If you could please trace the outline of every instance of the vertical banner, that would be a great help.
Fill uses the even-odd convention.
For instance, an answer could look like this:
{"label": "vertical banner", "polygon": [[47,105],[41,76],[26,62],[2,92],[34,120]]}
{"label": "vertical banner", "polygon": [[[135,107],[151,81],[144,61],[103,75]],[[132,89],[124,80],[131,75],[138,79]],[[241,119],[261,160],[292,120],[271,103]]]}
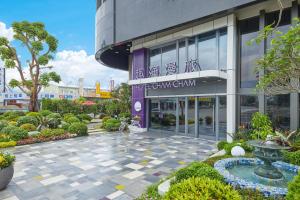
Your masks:
{"label": "vertical banner", "polygon": [[[136,85],[132,86],[132,107],[131,105],[132,112],[132,116],[139,116],[141,120],[140,124],[142,128],[146,128],[146,111],[145,90],[144,88]],[[146,54],[147,50],[145,49],[140,49],[133,52],[132,69],[132,75],[133,79],[137,79],[146,78],[145,76],[146,72],[146,63],[147,65]]]}

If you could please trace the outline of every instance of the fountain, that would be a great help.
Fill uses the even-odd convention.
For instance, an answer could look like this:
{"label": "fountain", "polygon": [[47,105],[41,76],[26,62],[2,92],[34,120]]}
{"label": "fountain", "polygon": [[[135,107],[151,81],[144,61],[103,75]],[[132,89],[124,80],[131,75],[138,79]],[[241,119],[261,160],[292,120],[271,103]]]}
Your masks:
{"label": "fountain", "polygon": [[298,166],[287,163],[281,161],[282,159],[282,150],[287,150],[291,147],[278,145],[277,143],[270,141],[264,141],[254,140],[247,143],[255,148],[254,149],[253,153],[257,158],[252,158],[236,157],[224,159],[217,161],[214,166],[216,170],[218,170],[220,174],[224,176],[226,182],[234,186],[235,187],[252,189],[261,191],[265,196],[282,196],[286,195],[287,191],[288,182],[292,180],[294,176],[296,176],[299,170],[300,172],[300,167]]}
{"label": "fountain", "polygon": [[253,152],[255,156],[263,161],[263,164],[256,167],[254,171],[256,175],[260,176],[261,177],[275,180],[282,179],[283,175],[277,168],[272,165],[273,162],[280,161],[282,160],[282,150],[287,150],[291,148],[286,146],[281,146],[276,143],[269,141],[252,140],[247,143],[255,148]]}

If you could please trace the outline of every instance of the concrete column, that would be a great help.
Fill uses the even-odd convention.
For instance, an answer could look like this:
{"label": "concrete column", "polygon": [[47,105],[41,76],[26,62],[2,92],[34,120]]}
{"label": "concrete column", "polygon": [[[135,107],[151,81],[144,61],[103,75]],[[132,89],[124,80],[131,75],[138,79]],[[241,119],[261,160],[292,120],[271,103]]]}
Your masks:
{"label": "concrete column", "polygon": [[215,119],[214,124],[215,122],[215,127],[216,141],[220,140],[219,139],[219,109],[220,101],[219,103],[220,99],[219,96],[216,96],[215,101],[215,111],[214,116],[215,114]]}
{"label": "concrete column", "polygon": [[189,134],[188,133],[188,117],[189,119],[188,112],[188,97],[185,97],[185,135]]}
{"label": "concrete column", "polygon": [[179,131],[179,99],[177,96],[176,101],[176,130],[175,130],[177,134]]}
{"label": "concrete column", "polygon": [[236,77],[236,43],[237,39],[236,22],[236,18],[234,14],[232,14],[228,16],[227,38],[227,141],[230,142],[232,141],[232,135],[235,134],[237,125],[236,122],[236,111],[237,113],[236,104],[236,98],[237,100],[236,93],[236,88],[237,84]]}
{"label": "concrete column", "polygon": [[198,104],[198,97],[195,97],[195,137],[199,137],[198,128],[199,124],[199,120],[198,117],[199,119]]}

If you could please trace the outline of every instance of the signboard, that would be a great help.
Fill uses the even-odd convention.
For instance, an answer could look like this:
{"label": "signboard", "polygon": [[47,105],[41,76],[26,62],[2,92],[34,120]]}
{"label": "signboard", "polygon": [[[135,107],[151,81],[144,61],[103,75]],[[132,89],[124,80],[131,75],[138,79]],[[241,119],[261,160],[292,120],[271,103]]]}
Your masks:
{"label": "signboard", "polygon": [[108,99],[112,98],[111,95],[111,93],[106,91],[100,91],[100,95],[99,93],[101,99],[102,98]]}
{"label": "signboard", "polygon": [[134,107],[135,111],[140,112],[142,110],[142,106],[140,101],[136,101],[134,105]]}

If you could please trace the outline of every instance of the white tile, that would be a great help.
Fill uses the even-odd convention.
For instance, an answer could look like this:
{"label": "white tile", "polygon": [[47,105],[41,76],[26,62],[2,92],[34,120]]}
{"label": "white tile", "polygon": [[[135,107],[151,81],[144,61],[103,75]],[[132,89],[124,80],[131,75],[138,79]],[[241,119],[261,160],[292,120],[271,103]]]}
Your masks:
{"label": "white tile", "polygon": [[26,183],[26,182],[27,181],[24,180],[16,182],[17,185],[20,185]]}
{"label": "white tile", "polygon": [[142,169],[144,166],[138,164],[132,163],[126,165],[124,166],[135,170],[137,170]]}
{"label": "white tile", "polygon": [[100,165],[105,167],[113,165],[119,162],[114,160],[110,160],[108,161],[102,162]]}
{"label": "white tile", "polygon": [[63,175],[58,175],[60,176],[57,176],[47,179],[41,181],[42,184],[44,185],[48,185],[56,183],[67,179],[67,177]]}
{"label": "white tile", "polygon": [[43,155],[43,157],[49,159],[57,157],[57,155],[53,154],[46,154],[48,155]]}
{"label": "white tile", "polygon": [[39,169],[46,169],[48,167],[44,166],[40,166]]}
{"label": "white tile", "polygon": [[118,171],[122,170],[122,168],[116,166],[112,166],[111,169]]}
{"label": "white tile", "polygon": [[80,174],[75,177],[80,178],[81,178],[87,175],[81,174]]}
{"label": "white tile", "polygon": [[75,182],[69,185],[72,187],[75,187],[81,185],[77,182]]}
{"label": "white tile", "polygon": [[25,172],[21,171],[22,172],[18,172],[14,174],[14,178],[15,178],[27,175]]}
{"label": "white tile", "polygon": [[50,160],[45,160],[46,163],[50,164],[55,162],[56,161]]}
{"label": "white tile", "polygon": [[87,170],[95,168],[95,166],[91,165],[83,165],[78,167],[81,168],[81,169],[86,171]]}
{"label": "white tile", "polygon": [[100,186],[98,185],[104,184],[100,181],[96,181],[98,182],[92,183],[96,186]]}
{"label": "white tile", "polygon": [[154,160],[158,159],[158,158],[150,156],[143,156],[146,158]]}
{"label": "white tile", "polygon": [[158,165],[162,163],[163,163],[163,161],[157,160],[152,160],[154,161],[150,161],[149,163],[154,165]]}
{"label": "white tile", "polygon": [[12,197],[5,198],[4,200],[19,200],[16,196],[12,196]]}
{"label": "white tile", "polygon": [[130,155],[125,156],[129,158],[134,158],[134,156]]}
{"label": "white tile", "polygon": [[72,157],[67,160],[72,161],[76,161],[81,159],[78,157]]}
{"label": "white tile", "polygon": [[112,200],[122,195],[123,193],[124,195],[124,192],[120,190],[117,191],[107,196],[107,198]]}
{"label": "white tile", "polygon": [[135,171],[128,173],[122,176],[129,179],[134,179],[141,176],[145,174],[144,172],[138,171]]}

